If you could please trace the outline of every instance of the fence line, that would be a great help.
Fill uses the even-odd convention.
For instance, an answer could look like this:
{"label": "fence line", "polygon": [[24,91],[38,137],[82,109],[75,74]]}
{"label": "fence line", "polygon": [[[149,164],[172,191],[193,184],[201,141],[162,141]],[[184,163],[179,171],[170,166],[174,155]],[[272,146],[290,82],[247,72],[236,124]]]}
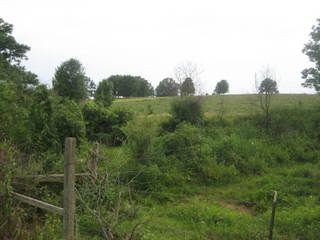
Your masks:
{"label": "fence line", "polygon": [[[45,182],[46,183],[63,183],[64,181],[64,174],[50,174],[46,175],[45,174],[41,175],[32,175],[20,176],[14,177],[14,180],[20,181],[21,180],[31,180],[37,183]],[[86,177],[91,175],[88,173],[75,173],[75,176],[76,178],[81,177]]]}
{"label": "fence line", "polygon": [[272,207],[272,211],[270,220],[269,233],[269,238],[267,239],[272,240],[273,238],[273,231],[275,218],[275,214],[277,202],[277,195],[278,195],[277,191],[274,191],[273,198]]}
{"label": "fence line", "polygon": [[64,167],[64,174],[55,174],[48,176],[41,175],[39,176],[27,176],[27,178],[34,178],[40,181],[48,182],[52,181],[56,182],[63,179],[64,186],[63,191],[63,208],[55,206],[51,204],[32,198],[16,192],[11,192],[11,195],[16,199],[20,201],[28,204],[48,211],[52,213],[58,214],[63,216],[63,236],[65,240],[75,240],[75,180],[75,176],[84,176],[88,174],[75,174],[76,152],[76,139],[69,137],[65,139]]}
{"label": "fence line", "polygon": [[55,214],[63,215],[63,208],[58,207],[53,205],[36,199],[14,192],[11,192],[11,195],[16,199],[20,201],[36,207],[43,209]]}

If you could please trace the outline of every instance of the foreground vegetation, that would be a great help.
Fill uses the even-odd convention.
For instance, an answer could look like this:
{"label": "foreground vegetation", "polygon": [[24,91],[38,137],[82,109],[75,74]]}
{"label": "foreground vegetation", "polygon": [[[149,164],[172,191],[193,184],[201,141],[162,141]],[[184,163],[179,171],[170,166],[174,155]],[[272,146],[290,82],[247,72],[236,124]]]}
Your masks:
{"label": "foreground vegetation", "polygon": [[[279,95],[274,98],[270,129],[264,129],[263,116],[254,100],[258,96],[250,95],[242,96],[224,96],[226,113],[221,120],[219,116],[219,97],[213,96],[203,98],[204,109],[210,110],[199,112],[191,110],[190,114],[197,112],[200,118],[191,118],[187,115],[179,116],[170,111],[169,103],[173,101],[179,104],[186,104],[184,100],[168,98],[117,100],[112,107],[128,107],[134,112],[133,119],[122,130],[127,137],[122,147],[112,147],[101,144],[98,160],[100,177],[107,169],[109,176],[108,184],[101,179],[95,182],[96,189],[89,183],[79,185],[79,193],[84,199],[78,203],[78,234],[81,239],[99,239],[104,236],[102,232],[103,226],[111,230],[114,238],[124,238],[135,227],[134,236],[138,239],[262,239],[267,237],[271,206],[272,192],[277,189],[279,196],[275,229],[275,239],[316,239],[320,232],[319,203],[320,196],[319,145],[319,120],[318,95]],[[60,238],[62,224],[60,219],[24,205],[16,214],[18,219],[24,223],[33,222],[27,215],[42,220],[36,225],[20,231],[18,236],[33,239]],[[58,159],[46,154],[46,161],[32,156],[20,174],[50,172],[56,172],[62,169],[62,156]],[[57,186],[30,186],[32,195],[59,205],[61,192]],[[78,171],[88,171],[88,161],[92,160],[92,151],[94,144],[83,140],[79,147]],[[105,191],[106,195],[98,209],[95,209],[95,195],[86,195],[99,189]],[[99,222],[82,203],[92,204],[89,209],[100,210],[105,222]],[[196,98],[190,101],[200,103],[192,106],[201,108],[200,100]],[[116,218],[114,211],[117,207],[120,214]],[[8,146],[14,156],[19,153]],[[153,113],[148,112],[150,102],[154,103],[151,107]],[[142,107],[145,111],[139,112]]]}

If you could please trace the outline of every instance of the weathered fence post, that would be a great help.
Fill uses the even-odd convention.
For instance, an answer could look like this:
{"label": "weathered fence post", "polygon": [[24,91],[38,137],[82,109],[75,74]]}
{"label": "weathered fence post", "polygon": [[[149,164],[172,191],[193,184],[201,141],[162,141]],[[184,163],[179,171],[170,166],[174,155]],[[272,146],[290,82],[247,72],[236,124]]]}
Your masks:
{"label": "weathered fence post", "polygon": [[275,213],[277,202],[277,191],[274,191],[272,206],[272,212],[270,222],[269,234],[269,238],[267,239],[272,240],[273,236],[273,230],[275,217]]}
{"label": "weathered fence post", "polygon": [[66,138],[65,142],[64,165],[64,179],[63,202],[63,207],[64,211],[63,220],[63,232],[65,240],[75,240],[75,173],[76,151],[76,138]]}

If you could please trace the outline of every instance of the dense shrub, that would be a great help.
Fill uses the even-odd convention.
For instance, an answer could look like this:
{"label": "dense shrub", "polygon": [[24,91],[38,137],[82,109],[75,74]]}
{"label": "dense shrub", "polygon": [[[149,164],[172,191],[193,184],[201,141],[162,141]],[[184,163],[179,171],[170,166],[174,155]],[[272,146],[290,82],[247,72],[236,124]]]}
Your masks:
{"label": "dense shrub", "polygon": [[89,141],[98,141],[106,144],[113,145],[120,145],[124,141],[126,137],[124,133],[121,129],[131,118],[131,114],[127,111],[119,109],[110,110],[94,102],[89,102],[84,105],[82,110],[86,126],[86,135]]}
{"label": "dense shrub", "polygon": [[179,123],[184,121],[192,124],[196,124],[200,123],[203,119],[203,114],[201,98],[189,97],[185,98],[179,98],[174,101],[171,107],[171,112],[173,119],[174,119]]}
{"label": "dense shrub", "polygon": [[[147,165],[154,161],[153,154],[154,149],[157,135],[158,134],[157,127],[151,119],[146,118],[144,119],[136,119],[130,122],[125,129],[125,132],[128,138],[126,146],[129,150],[132,159],[134,163],[137,163]],[[159,144],[156,145],[159,146]]]}
{"label": "dense shrub", "polygon": [[171,117],[168,121],[163,123],[163,128],[166,130],[170,131],[174,131],[177,125],[182,122],[186,122],[192,124],[201,124],[203,121],[204,116],[202,106],[202,102],[201,98],[197,97],[184,97],[182,98],[178,98],[173,101],[171,105],[171,111],[170,109]]}
{"label": "dense shrub", "polygon": [[214,183],[216,184],[233,182],[238,177],[238,170],[232,165],[227,165],[222,163],[218,163],[213,152],[212,143],[208,137],[204,136],[203,130],[189,123],[182,123],[178,125],[175,131],[160,135],[155,130],[152,126],[152,122],[148,121],[140,121],[139,124],[130,125],[126,128],[128,136],[128,140],[127,145],[131,158],[127,167],[135,173],[139,173],[135,180],[138,187],[149,190],[161,186],[182,186],[189,182]]}
{"label": "dense shrub", "polygon": [[315,122],[319,122],[316,120],[319,119],[319,109],[313,108],[315,109],[306,109],[302,107],[297,108],[280,108],[272,110],[271,114],[272,116],[270,128],[271,132],[274,136],[279,136],[294,132],[300,133],[303,132],[308,132],[313,131]]}
{"label": "dense shrub", "polygon": [[[18,96],[16,86],[12,83],[5,83],[1,82],[0,85],[0,138],[3,140],[11,141],[15,143],[21,149],[25,150],[29,150],[30,146],[32,142],[30,134],[29,121],[29,114],[30,110],[21,102]],[[23,96],[29,100],[30,100],[29,96]]]}
{"label": "dense shrub", "polygon": [[53,121],[54,102],[50,90],[49,91],[45,85],[39,85],[35,90],[33,94],[33,98],[30,115],[30,119],[32,144],[31,148],[36,151],[40,151],[42,152],[51,149],[55,150],[59,149],[59,141],[58,137]]}
{"label": "dense shrub", "polygon": [[85,124],[82,113],[78,104],[74,101],[65,99],[59,102],[55,105],[53,116],[53,122],[61,147],[63,146],[66,137],[76,137],[78,144],[85,136]]}
{"label": "dense shrub", "polygon": [[214,161],[214,159],[210,159],[211,151],[208,141],[203,135],[201,129],[198,128],[190,124],[184,123],[178,125],[174,133],[169,133],[162,137],[163,144],[162,145],[163,152],[173,166],[179,169],[183,172],[191,177],[195,175],[199,177],[203,174],[202,169],[203,165],[209,164],[210,160]]}
{"label": "dense shrub", "polygon": [[[159,131],[157,122],[150,118],[138,118],[126,125],[125,132],[128,138],[125,146],[128,151],[130,158],[127,164],[126,177],[129,179],[134,179],[131,184],[134,187],[141,190],[155,190],[159,191],[168,181],[166,179],[170,178],[165,170],[168,167],[167,162],[162,149],[162,140],[158,137]],[[171,186],[179,184],[177,181],[181,175],[180,172],[175,172],[174,177],[169,180]]]}
{"label": "dense shrub", "polygon": [[227,166],[234,166],[238,169],[240,173],[245,174],[262,174],[266,167],[265,159],[259,154],[265,146],[262,142],[256,139],[244,139],[236,135],[232,134],[232,135],[224,137],[218,140],[214,141],[213,145],[212,145],[214,153],[213,153],[218,163],[223,164]]}
{"label": "dense shrub", "polygon": [[89,141],[98,141],[107,143],[111,132],[112,130],[112,123],[115,121],[116,115],[106,108],[103,107],[93,102],[88,102],[83,106],[82,110],[86,126],[86,135]]}

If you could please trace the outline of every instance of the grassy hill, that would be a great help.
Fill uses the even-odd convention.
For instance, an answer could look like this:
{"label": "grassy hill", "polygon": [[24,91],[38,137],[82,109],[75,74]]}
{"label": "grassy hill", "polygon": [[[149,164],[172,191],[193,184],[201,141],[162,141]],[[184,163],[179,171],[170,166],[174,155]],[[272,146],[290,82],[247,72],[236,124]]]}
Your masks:
{"label": "grassy hill", "polygon": [[[201,97],[203,104],[203,108],[206,114],[207,115],[211,116],[216,114],[222,98],[226,109],[226,115],[232,116],[238,115],[253,114],[260,111],[260,105],[259,96],[254,94],[245,94],[243,95],[230,95],[220,96],[216,95],[212,96],[205,96]],[[150,97],[146,98],[139,98],[117,99],[113,102],[113,107],[121,107],[139,114],[147,114],[151,111],[155,114],[161,114],[169,112],[171,103],[176,97]],[[297,107],[301,106],[308,107],[313,106],[320,103],[320,99],[318,95],[296,94],[278,94],[273,96],[272,101],[272,107]]]}

